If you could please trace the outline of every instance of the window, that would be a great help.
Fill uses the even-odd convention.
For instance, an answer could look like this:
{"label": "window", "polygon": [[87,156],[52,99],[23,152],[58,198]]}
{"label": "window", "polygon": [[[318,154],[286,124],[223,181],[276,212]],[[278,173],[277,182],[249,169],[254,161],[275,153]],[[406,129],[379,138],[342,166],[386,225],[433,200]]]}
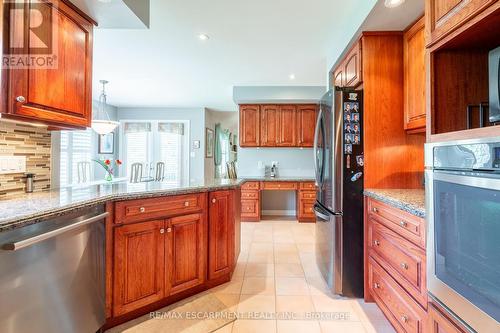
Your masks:
{"label": "window", "polygon": [[143,166],[142,180],[154,179],[156,173],[157,162],[161,162],[165,163],[164,174],[164,183],[175,185],[180,185],[186,182],[189,178],[189,145],[188,122],[184,121],[122,121],[123,144],[122,148],[125,168],[130,179],[131,167],[133,163],[141,163]]}
{"label": "window", "polygon": [[[59,186],[61,187],[90,181],[92,178],[93,165],[91,160],[92,156],[92,129],[88,129],[83,131],[61,131],[60,136],[60,142],[61,146],[60,153],[60,182]],[[80,167],[80,172],[78,171]]]}

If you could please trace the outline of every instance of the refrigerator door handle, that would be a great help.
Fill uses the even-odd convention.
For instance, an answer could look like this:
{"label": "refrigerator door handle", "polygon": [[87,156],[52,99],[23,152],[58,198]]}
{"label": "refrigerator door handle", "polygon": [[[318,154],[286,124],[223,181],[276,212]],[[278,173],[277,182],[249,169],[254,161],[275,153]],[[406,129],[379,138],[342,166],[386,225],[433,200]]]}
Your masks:
{"label": "refrigerator door handle", "polygon": [[315,185],[319,187],[319,177],[317,157],[318,143],[319,127],[320,129],[321,115],[322,111],[320,107],[318,114],[315,129],[314,142],[313,146],[314,158],[315,181]]}
{"label": "refrigerator door handle", "polygon": [[318,218],[323,220],[328,221],[330,220],[330,216],[343,216],[343,213],[341,212],[331,212],[327,211],[317,203],[315,203],[313,207],[314,212],[315,214]]}

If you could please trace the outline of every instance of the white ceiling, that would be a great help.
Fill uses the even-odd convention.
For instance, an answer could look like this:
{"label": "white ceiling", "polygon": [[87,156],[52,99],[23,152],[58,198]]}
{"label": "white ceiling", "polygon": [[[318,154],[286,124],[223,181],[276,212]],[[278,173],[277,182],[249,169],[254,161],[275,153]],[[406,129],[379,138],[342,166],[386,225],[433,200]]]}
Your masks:
{"label": "white ceiling", "polygon": [[[231,97],[233,86],[285,85],[314,86],[327,85],[327,58],[331,57],[332,45],[341,51],[374,5],[375,0],[216,0],[212,1],[160,0],[151,0],[150,29],[131,30],[121,29],[96,29],[94,40],[94,98],[99,95],[98,79],[110,80],[107,90],[109,103],[121,107],[128,106],[161,107],[206,107],[217,110],[227,111],[237,109]],[[199,33],[207,33],[211,38],[207,41],[202,41],[197,38]],[[337,45],[339,34],[346,35],[341,46]],[[288,79],[293,72],[295,80]]]}

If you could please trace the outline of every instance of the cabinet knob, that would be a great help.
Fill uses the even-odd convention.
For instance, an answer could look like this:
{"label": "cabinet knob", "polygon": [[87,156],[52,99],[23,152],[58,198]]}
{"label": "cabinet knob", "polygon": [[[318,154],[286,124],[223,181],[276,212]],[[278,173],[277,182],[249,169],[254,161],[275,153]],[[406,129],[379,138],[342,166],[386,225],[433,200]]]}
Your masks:
{"label": "cabinet knob", "polygon": [[373,243],[375,246],[379,246],[380,245],[380,241],[376,240],[374,240]]}
{"label": "cabinet knob", "polygon": [[212,200],[212,203],[216,203],[216,199],[214,197]]}
{"label": "cabinet knob", "polygon": [[408,270],[409,266],[407,265],[409,264],[403,263],[400,264],[401,268],[402,268],[406,270]]}
{"label": "cabinet knob", "polygon": [[144,208],[146,207],[140,207],[139,210],[141,213],[144,213],[146,209]]}
{"label": "cabinet knob", "polygon": [[401,222],[400,220],[400,225],[403,227],[407,227],[408,223],[407,222],[402,220]]}
{"label": "cabinet knob", "polygon": [[163,228],[160,229],[160,234],[163,234],[165,231],[165,229]]}
{"label": "cabinet knob", "polygon": [[377,209],[379,208],[373,207],[372,210],[373,212],[378,213],[379,210]]}
{"label": "cabinet knob", "polygon": [[189,206],[189,202],[187,200],[184,204],[185,207],[188,207]]}
{"label": "cabinet knob", "polygon": [[167,233],[171,233],[172,232],[172,228],[170,227],[167,228]]}
{"label": "cabinet knob", "polygon": [[379,283],[374,282],[376,283],[373,284],[373,288],[375,289],[379,289],[380,287]]}
{"label": "cabinet knob", "polygon": [[405,323],[407,323],[409,321],[409,317],[407,315],[403,315],[402,317],[401,315],[401,321]]}
{"label": "cabinet knob", "polygon": [[26,102],[26,98],[23,96],[17,96],[16,99],[16,101],[22,103]]}

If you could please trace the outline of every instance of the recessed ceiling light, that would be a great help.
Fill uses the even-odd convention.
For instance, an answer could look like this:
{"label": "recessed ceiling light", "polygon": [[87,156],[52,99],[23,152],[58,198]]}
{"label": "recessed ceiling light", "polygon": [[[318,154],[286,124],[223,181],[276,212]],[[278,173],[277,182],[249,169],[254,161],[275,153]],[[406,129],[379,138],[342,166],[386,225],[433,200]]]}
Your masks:
{"label": "recessed ceiling light", "polygon": [[199,34],[198,36],[200,40],[206,41],[207,40],[210,38],[207,34]]}
{"label": "recessed ceiling light", "polygon": [[405,2],[405,0],[385,0],[385,6],[389,8],[393,8],[398,6]]}
{"label": "recessed ceiling light", "polygon": [[289,77],[290,80],[294,80],[295,78],[295,74],[290,74]]}

